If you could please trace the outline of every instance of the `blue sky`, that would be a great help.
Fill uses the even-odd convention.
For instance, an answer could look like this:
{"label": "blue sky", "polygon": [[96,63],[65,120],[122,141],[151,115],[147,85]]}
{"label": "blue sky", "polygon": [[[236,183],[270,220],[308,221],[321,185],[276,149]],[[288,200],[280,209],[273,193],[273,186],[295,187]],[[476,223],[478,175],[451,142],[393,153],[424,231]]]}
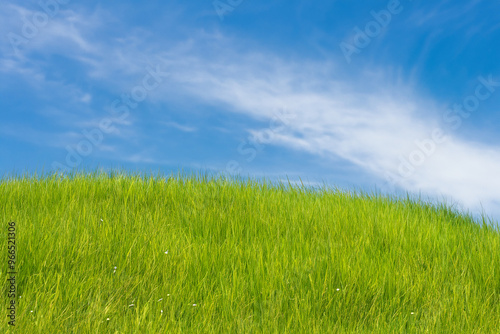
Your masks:
{"label": "blue sky", "polygon": [[313,186],[317,184],[394,193],[408,192],[447,201],[474,213],[481,212],[500,218],[500,137],[498,129],[500,118],[500,23],[495,19],[500,5],[492,1],[268,1],[231,0],[213,1],[129,1],[113,2],[54,0],[2,2],[0,13],[0,61],[1,153],[0,174],[40,171],[123,168],[135,171],[205,171],[278,180],[302,181]]}

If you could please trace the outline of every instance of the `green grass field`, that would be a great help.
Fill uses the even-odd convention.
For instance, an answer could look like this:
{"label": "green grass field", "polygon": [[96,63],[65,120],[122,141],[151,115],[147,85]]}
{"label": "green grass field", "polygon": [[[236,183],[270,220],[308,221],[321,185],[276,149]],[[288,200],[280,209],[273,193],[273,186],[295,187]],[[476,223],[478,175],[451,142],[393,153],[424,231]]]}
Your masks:
{"label": "green grass field", "polygon": [[2,249],[3,313],[0,333],[15,332],[8,324],[7,240],[8,222],[16,222],[17,274],[16,333],[423,333],[498,333],[500,321],[500,235],[497,228],[459,213],[444,205],[432,205],[415,200],[323,190],[315,191],[302,188],[206,177],[154,177],[95,174],[84,175],[4,178],[0,184],[0,212]]}

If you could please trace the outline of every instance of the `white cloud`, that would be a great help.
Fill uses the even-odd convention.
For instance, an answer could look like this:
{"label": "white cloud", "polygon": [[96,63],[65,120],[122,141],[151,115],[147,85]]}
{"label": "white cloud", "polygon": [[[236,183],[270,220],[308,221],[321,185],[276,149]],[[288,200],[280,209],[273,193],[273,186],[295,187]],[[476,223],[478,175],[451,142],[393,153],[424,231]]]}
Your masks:
{"label": "white cloud", "polygon": [[197,129],[193,127],[182,125],[178,123],[174,122],[162,122],[160,123],[168,127],[172,127],[184,132],[193,132],[197,131]]}
{"label": "white cloud", "polygon": [[92,96],[90,94],[86,93],[80,98],[80,101],[86,103],[90,103],[92,99]]}

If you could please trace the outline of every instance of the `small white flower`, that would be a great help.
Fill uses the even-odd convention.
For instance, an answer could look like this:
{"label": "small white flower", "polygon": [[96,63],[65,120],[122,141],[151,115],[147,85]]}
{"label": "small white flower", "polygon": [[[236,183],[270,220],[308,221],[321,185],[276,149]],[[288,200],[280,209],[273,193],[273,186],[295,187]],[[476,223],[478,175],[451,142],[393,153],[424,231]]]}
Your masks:
{"label": "small white flower", "polygon": [[338,289],[337,287],[336,291],[340,291],[339,287]]}
{"label": "small white flower", "polygon": [[103,222],[103,219],[101,217],[101,222]]}
{"label": "small white flower", "polygon": [[164,299],[162,298],[161,297],[158,301],[158,302]]}
{"label": "small white flower", "polygon": [[161,313],[163,313],[163,310],[161,310]]}
{"label": "small white flower", "polygon": [[135,304],[130,304],[129,307],[133,307],[134,305]]}
{"label": "small white flower", "polygon": [[105,319],[108,321],[111,319],[109,318]]}
{"label": "small white flower", "polygon": [[415,312],[411,312],[411,315],[415,314],[413,313]]}
{"label": "small white flower", "polygon": [[164,252],[166,253],[164,254],[168,254],[168,250]]}
{"label": "small white flower", "polygon": [[193,304],[193,307],[196,307],[197,305],[198,304]]}
{"label": "small white flower", "polygon": [[167,294],[167,296],[170,296],[170,294]]}
{"label": "small white flower", "polygon": [[32,313],[33,313],[33,310],[29,311]]}
{"label": "small white flower", "polygon": [[116,270],[117,268],[115,265],[114,269]]}

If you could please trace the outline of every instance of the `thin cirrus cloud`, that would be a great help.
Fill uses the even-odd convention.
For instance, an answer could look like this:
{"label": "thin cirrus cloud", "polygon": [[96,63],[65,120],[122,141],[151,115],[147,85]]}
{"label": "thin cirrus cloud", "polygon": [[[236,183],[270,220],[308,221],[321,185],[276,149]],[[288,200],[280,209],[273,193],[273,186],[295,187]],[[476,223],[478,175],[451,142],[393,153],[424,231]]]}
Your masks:
{"label": "thin cirrus cloud", "polygon": [[[289,116],[281,127],[270,136],[267,128],[247,128],[248,133],[255,138],[267,138],[266,144],[312,154],[327,161],[340,158],[356,166],[383,184],[389,175],[397,177],[397,186],[409,191],[453,199],[474,210],[482,206],[489,214],[500,214],[500,179],[494,177],[500,167],[500,147],[493,144],[469,141],[461,136],[459,131],[447,131],[442,117],[446,110],[444,103],[419,92],[417,86],[385,68],[358,71],[354,74],[345,71],[341,58],[320,61],[289,57],[266,49],[250,49],[219,32],[211,33],[195,31],[190,39],[178,41],[156,41],[137,39],[132,29],[127,38],[113,40],[109,43],[96,37],[95,27],[105,25],[97,14],[90,21],[69,10],[61,13],[39,38],[30,43],[28,51],[46,54],[57,52],[71,58],[82,65],[89,80],[98,80],[112,92],[125,91],[134,85],[146,66],[162,66],[169,74],[162,85],[149,95],[149,100],[159,108],[177,99],[189,98],[202,105],[215,106],[229,117],[238,114],[262,121],[271,121],[283,108]],[[437,144],[431,155],[408,177],[401,177],[401,157],[405,158],[417,148],[416,141],[428,140],[436,128],[445,128],[446,142]],[[36,64],[27,64],[22,58],[2,57],[1,68],[3,72],[29,76],[36,74],[40,82],[46,82],[44,70]],[[159,124],[188,134],[201,131],[197,126],[164,120],[158,111]],[[148,130],[138,126],[137,115],[133,115],[129,121],[118,125],[146,137]],[[149,151],[145,154],[128,155],[125,160],[133,162],[157,162]],[[93,101],[93,95],[81,91],[80,102],[87,104]],[[11,5],[10,10],[20,12],[26,9]],[[75,47],[71,50],[63,46],[69,41]],[[102,114],[93,111],[92,122]]]}
{"label": "thin cirrus cloud", "polygon": [[161,124],[167,126],[165,127],[174,128],[184,132],[194,132],[198,130],[194,127],[186,126],[175,122],[171,122],[171,121],[169,122],[161,122]]}

